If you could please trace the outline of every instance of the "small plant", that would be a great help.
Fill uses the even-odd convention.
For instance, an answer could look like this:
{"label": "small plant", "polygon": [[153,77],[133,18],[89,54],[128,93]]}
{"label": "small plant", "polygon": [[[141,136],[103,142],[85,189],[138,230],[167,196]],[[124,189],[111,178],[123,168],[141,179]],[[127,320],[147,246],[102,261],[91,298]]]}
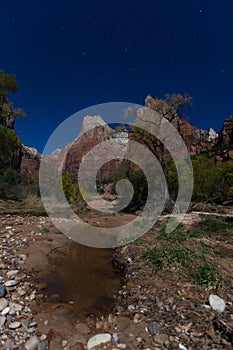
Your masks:
{"label": "small plant", "polygon": [[188,233],[190,238],[207,237],[209,237],[211,234],[212,233],[208,231],[199,227],[194,227],[190,229]]}
{"label": "small plant", "polygon": [[224,230],[229,230],[233,229],[233,224],[230,220],[226,220],[229,218],[217,218],[209,217],[211,218],[206,218],[204,219],[200,222],[196,223],[196,225],[188,231],[188,235],[191,237],[209,237],[214,233],[222,232]]}
{"label": "small plant", "polygon": [[154,266],[156,266],[157,269],[161,269],[166,266],[175,266],[180,265],[183,267],[189,267],[192,262],[193,256],[191,248],[183,247],[164,246],[160,246],[149,250],[142,255],[150,261],[151,261]]}
{"label": "small plant", "polygon": [[158,270],[167,267],[179,267],[179,266],[187,271],[192,281],[198,284],[203,285],[214,287],[220,286],[223,281],[220,271],[215,267],[213,267],[207,263],[205,256],[199,252],[186,247],[175,247],[171,246],[167,247],[161,247],[161,246],[149,250],[142,255],[151,262]]}
{"label": "small plant", "polygon": [[42,230],[42,232],[49,232],[50,231],[49,228],[45,227],[43,227]]}
{"label": "small plant", "polygon": [[223,281],[220,271],[216,268],[211,266],[207,263],[205,259],[204,259],[203,263],[193,267],[195,268],[191,271],[191,275],[195,283],[202,285],[205,285],[213,287],[217,287],[221,285]]}
{"label": "small plant", "polygon": [[147,243],[146,240],[145,240],[140,237],[138,238],[134,241],[134,244],[139,245],[143,245]]}
{"label": "small plant", "polygon": [[180,224],[175,230],[170,233],[167,233],[166,231],[166,227],[164,226],[161,230],[158,236],[158,238],[159,240],[171,242],[176,243],[182,242],[187,240],[187,235],[183,227],[184,226]]}
{"label": "small plant", "polygon": [[199,223],[199,226],[202,227],[210,229],[214,231],[221,231],[225,229],[232,228],[233,228],[233,223],[228,222],[224,219],[226,218],[219,217],[221,218],[215,218],[211,217],[205,219]]}

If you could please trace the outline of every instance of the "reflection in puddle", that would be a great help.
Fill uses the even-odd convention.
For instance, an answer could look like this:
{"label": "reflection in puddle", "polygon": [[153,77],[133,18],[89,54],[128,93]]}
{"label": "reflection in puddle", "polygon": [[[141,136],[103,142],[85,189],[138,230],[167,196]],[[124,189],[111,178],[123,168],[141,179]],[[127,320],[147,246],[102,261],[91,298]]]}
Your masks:
{"label": "reflection in puddle", "polygon": [[114,305],[115,296],[117,295],[120,288],[120,275],[114,269],[112,262],[112,249],[100,249],[87,247],[80,245],[73,241],[68,249],[57,251],[50,256],[51,266],[49,266],[48,271],[41,276],[37,282],[44,283],[45,288],[41,291],[45,296],[44,301],[51,303],[70,303],[70,308],[77,314],[103,313],[112,309]]}

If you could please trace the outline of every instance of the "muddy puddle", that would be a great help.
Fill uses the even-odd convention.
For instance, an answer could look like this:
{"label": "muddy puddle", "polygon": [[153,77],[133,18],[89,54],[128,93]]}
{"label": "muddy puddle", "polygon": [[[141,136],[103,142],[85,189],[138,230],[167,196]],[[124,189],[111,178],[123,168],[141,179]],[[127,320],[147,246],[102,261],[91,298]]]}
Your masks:
{"label": "muddy puddle", "polygon": [[110,249],[100,249],[87,247],[80,245],[73,241],[67,248],[60,247],[49,253],[49,263],[46,267],[46,271],[41,271],[36,281],[40,289],[38,293],[43,294],[40,304],[41,311],[46,310],[46,312],[51,311],[57,308],[63,307],[68,309],[80,316],[85,316],[89,314],[102,314],[113,309],[116,296],[120,288],[121,278],[119,272],[115,270],[112,264],[112,255],[113,251]]}

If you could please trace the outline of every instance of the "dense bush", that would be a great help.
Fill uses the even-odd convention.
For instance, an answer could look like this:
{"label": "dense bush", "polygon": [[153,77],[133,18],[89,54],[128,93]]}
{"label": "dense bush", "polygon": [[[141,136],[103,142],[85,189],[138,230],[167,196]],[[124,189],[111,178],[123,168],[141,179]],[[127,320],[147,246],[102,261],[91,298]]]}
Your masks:
{"label": "dense bush", "polygon": [[[192,162],[194,178],[194,184],[192,200],[200,202],[222,202],[225,200],[233,198],[233,160],[230,160],[222,162],[216,162],[214,157],[210,157],[206,154],[200,154],[192,157]],[[168,184],[170,196],[173,198],[176,197],[178,189],[178,181],[177,174],[174,162],[170,161],[168,163]]]}
{"label": "dense bush", "polygon": [[228,197],[233,198],[233,160],[229,160],[225,162],[219,167],[219,168],[217,173],[219,186],[219,190],[222,196],[228,198]]}
{"label": "dense bush", "polygon": [[[206,154],[202,154],[191,157],[194,177],[194,186],[193,190],[192,201],[197,202],[206,202],[220,203],[233,198],[233,160],[222,162],[216,162],[214,157],[210,157]],[[142,208],[146,201],[147,195],[147,182],[143,172],[136,167],[130,170],[130,172],[119,170],[116,180],[122,178],[126,178],[130,180],[134,188],[134,194],[133,199],[127,208],[128,211],[134,211]],[[167,162],[169,195],[173,202],[175,200],[178,192],[178,180],[176,166],[172,159],[168,158]]]}
{"label": "dense bush", "polygon": [[13,129],[10,129],[2,125],[0,125],[0,174],[3,174],[5,170],[11,166],[11,162],[13,153],[14,152],[19,148],[21,147],[21,142],[20,140]]}
{"label": "dense bush", "polygon": [[64,172],[62,175],[62,180],[63,190],[66,197],[69,203],[77,202],[77,201],[81,200],[81,196],[79,191],[78,189],[78,185],[74,182],[69,174],[70,173]]}
{"label": "dense bush", "polygon": [[38,197],[40,196],[39,186],[38,173],[30,176],[24,176],[19,173],[11,168],[8,168],[0,177],[0,198],[21,200],[29,196],[33,196]]}
{"label": "dense bush", "polygon": [[194,179],[193,200],[198,201],[202,201],[217,200],[220,195],[220,187],[219,178],[217,174],[219,165],[215,161],[213,158],[211,158],[204,154],[200,154],[200,155],[192,157],[192,163],[193,167]]}
{"label": "dense bush", "polygon": [[20,174],[14,170],[12,169],[8,169],[1,175],[0,176],[0,196],[1,198],[12,199],[19,199],[24,196],[23,195],[23,188],[21,187],[22,183],[22,178]]}

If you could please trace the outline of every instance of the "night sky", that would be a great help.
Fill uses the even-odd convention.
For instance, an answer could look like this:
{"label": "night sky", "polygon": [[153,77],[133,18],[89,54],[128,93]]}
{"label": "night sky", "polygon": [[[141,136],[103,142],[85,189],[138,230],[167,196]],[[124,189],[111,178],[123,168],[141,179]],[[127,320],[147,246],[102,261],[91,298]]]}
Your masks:
{"label": "night sky", "polygon": [[1,2],[0,41],[0,69],[16,75],[20,88],[18,92],[10,95],[16,107],[22,107],[26,112],[27,118],[17,118],[16,129],[24,144],[36,146],[41,152],[49,136],[61,122],[75,112],[92,105],[114,101],[130,102],[144,104],[145,97],[148,93],[161,97],[166,93],[179,92],[187,92],[193,96],[193,106],[185,110],[190,122],[200,128],[214,127],[218,132],[224,119],[233,114],[232,92],[233,76],[233,0],[184,0],[111,0],[38,1],[12,0]]}

